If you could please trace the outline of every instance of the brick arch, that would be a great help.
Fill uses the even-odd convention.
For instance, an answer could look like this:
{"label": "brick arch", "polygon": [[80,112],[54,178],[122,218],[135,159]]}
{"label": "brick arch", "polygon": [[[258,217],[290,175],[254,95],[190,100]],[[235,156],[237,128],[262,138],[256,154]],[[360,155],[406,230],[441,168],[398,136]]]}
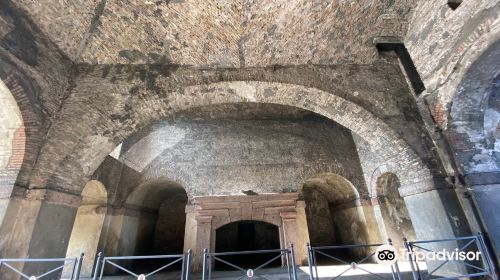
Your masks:
{"label": "brick arch", "polygon": [[392,174],[397,177],[398,177],[398,181],[400,176],[397,174],[399,174],[400,166],[396,163],[384,163],[375,168],[370,176],[369,188],[370,190],[370,196],[372,199],[376,199],[380,194],[379,195],[379,190],[377,182],[383,176],[387,174]]}
{"label": "brick arch", "polygon": [[[39,162],[41,166],[49,164],[61,166],[58,170],[47,169],[38,174],[41,185],[81,187],[81,181],[87,179],[107,155],[122,141],[140,129],[186,109],[215,104],[249,102],[274,104],[297,107],[319,114],[340,124],[367,141],[374,152],[379,154],[386,162],[398,162],[401,169],[402,188],[406,188],[406,194],[414,192],[414,185],[419,184],[419,191],[433,189],[432,175],[426,166],[409,145],[394,132],[389,126],[359,105],[325,91],[299,85],[256,81],[237,81],[188,86],[167,95],[141,95],[127,105],[131,112],[127,112],[130,121],[117,123],[112,120],[112,116],[108,116],[89,107],[71,106],[60,114],[61,118],[54,127],[48,150],[58,147],[58,153],[49,153]],[[76,140],[70,145],[58,145],[58,137],[66,137],[71,129],[71,136]],[[102,135],[95,135],[95,124],[103,128]],[[96,122],[88,124],[79,121],[82,117]],[[69,179],[67,174],[74,174],[76,169],[81,171]],[[81,116],[78,120],[70,117],[75,115]],[[78,127],[79,131],[75,132],[73,127]],[[90,165],[83,161],[91,160]],[[89,153],[94,158],[89,158]],[[96,143],[90,146],[90,142]]]}
{"label": "brick arch", "polygon": [[[45,124],[46,124],[44,114],[39,106],[39,102],[36,95],[39,90],[22,71],[10,64],[0,58],[0,78],[12,95],[17,104],[18,109],[20,113],[22,125],[16,130],[12,145],[12,155],[7,168],[12,171],[17,170],[17,175],[12,185],[25,188],[29,185],[30,176],[38,156],[46,129]],[[7,147],[0,147],[1,150]]]}
{"label": "brick arch", "polygon": [[494,159],[491,155],[495,150],[494,145],[490,145],[492,141],[488,139],[485,130],[486,113],[490,111],[500,115],[500,107],[498,100],[500,93],[500,66],[497,64],[500,59],[500,39],[486,49],[482,54],[470,67],[462,79],[452,101],[446,133],[447,138],[455,154],[459,169],[464,175],[473,177],[472,181],[478,179],[474,177],[496,176],[495,173],[500,171],[500,161]]}

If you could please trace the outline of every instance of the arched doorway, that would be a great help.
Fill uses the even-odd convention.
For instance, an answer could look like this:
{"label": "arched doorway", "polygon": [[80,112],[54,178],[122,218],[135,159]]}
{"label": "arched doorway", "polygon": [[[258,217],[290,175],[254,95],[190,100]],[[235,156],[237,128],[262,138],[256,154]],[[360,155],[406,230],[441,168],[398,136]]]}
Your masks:
{"label": "arched doorway", "polygon": [[[86,277],[91,275],[94,263],[94,256],[97,254],[99,241],[101,234],[106,214],[107,206],[107,193],[103,184],[93,179],[86,184],[81,194],[82,199],[82,203],[77,212],[70,238],[66,255],[68,258],[72,258],[83,252],[85,255],[81,270],[81,276]],[[68,275],[72,272],[64,270],[63,275]]]}
{"label": "arched doorway", "polygon": [[395,247],[399,249],[404,249],[402,238],[405,237],[411,240],[415,240],[415,234],[411,220],[404,200],[400,195],[398,190],[400,186],[398,177],[392,173],[384,173],[377,179],[376,188],[377,197],[383,222],[383,227],[385,231],[386,238],[391,238]]}
{"label": "arched doorway", "polygon": [[[307,179],[302,188],[302,193],[306,206],[306,214],[310,240],[312,246],[347,245],[376,243],[380,242],[380,236],[375,225],[376,223],[371,206],[362,204],[357,190],[350,181],[339,175],[332,173],[321,173]],[[367,252],[361,248],[354,250],[346,250],[343,254],[348,258],[366,255]]]}
{"label": "arched doorway", "polygon": [[[155,179],[140,184],[128,197],[125,203],[122,226],[117,255],[148,255],[179,254],[183,252],[186,217],[185,214],[185,208],[188,200],[187,193],[181,185],[167,179]],[[147,271],[151,268],[156,267],[157,269],[157,264],[151,261],[137,261],[131,264],[137,271]]]}
{"label": "arched doorway", "polygon": [[[280,236],[278,226],[266,222],[265,221],[241,221],[229,223],[216,229],[216,233],[215,252],[255,251],[260,250],[280,249]],[[262,264],[276,256],[276,253],[272,254],[240,255],[222,257],[220,258],[242,267],[249,268]],[[227,266],[221,263],[217,262],[215,267],[222,269]],[[282,260],[278,259],[270,265],[280,265]]]}

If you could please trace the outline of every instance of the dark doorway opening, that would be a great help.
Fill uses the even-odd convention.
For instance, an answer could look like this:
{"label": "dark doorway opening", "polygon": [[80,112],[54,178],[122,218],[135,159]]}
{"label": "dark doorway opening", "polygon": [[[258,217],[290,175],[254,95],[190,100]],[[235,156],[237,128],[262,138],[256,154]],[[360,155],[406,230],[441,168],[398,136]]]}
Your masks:
{"label": "dark doorway opening", "polygon": [[[226,252],[250,251],[265,250],[280,249],[279,230],[277,226],[269,223],[257,221],[242,221],[230,223],[216,230],[216,242],[215,253]],[[253,268],[266,262],[277,256],[279,253],[263,253],[261,254],[220,256],[219,258],[246,269]],[[222,270],[234,270],[227,265],[217,261],[214,268]],[[281,259],[279,258],[266,267],[281,266]]]}

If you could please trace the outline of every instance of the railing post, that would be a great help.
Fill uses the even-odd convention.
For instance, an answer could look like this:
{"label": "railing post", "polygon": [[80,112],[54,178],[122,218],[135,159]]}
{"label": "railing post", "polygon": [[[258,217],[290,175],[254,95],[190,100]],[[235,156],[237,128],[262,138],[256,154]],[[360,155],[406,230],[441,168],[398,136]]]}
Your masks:
{"label": "railing post", "polygon": [[187,255],[187,253],[183,253],[182,257],[181,272],[181,280],[186,280],[185,274],[185,270]]}
{"label": "railing post", "polygon": [[406,237],[403,238],[405,248],[406,248],[408,254],[408,258],[410,263],[410,268],[411,266],[412,273],[414,280],[420,280],[420,277],[418,276],[417,275],[413,261],[414,261],[413,254],[411,246],[408,241]]}
{"label": "railing post", "polygon": [[102,256],[102,252],[99,252],[97,256],[95,268],[93,278],[93,280],[97,280],[99,276],[98,275],[100,274],[99,270],[101,262]]}
{"label": "railing post", "polygon": [[[393,277],[395,280],[397,275],[397,279],[400,280],[402,279],[401,274],[399,268],[398,261],[397,259],[393,266],[391,266],[391,268],[393,271]],[[388,238],[388,244],[391,246],[393,246],[392,239],[390,238]],[[396,257],[397,256],[397,252],[395,252]]]}
{"label": "railing post", "polygon": [[79,280],[81,269],[82,264],[84,256],[84,253],[82,252],[79,257],[77,263],[75,264],[76,268],[74,276],[72,276],[74,280]]}
{"label": "railing post", "polygon": [[293,280],[297,280],[297,274],[295,260],[294,247],[293,242],[290,246],[292,262],[292,268]]}
{"label": "railing post", "polygon": [[206,268],[208,250],[206,247],[203,252],[202,269],[202,280],[206,280],[206,270],[207,266]]}
{"label": "railing post", "polygon": [[491,274],[492,279],[494,280],[498,280],[498,278],[495,267],[491,258],[489,254],[489,251],[484,240],[483,234],[480,232],[478,232],[478,236],[477,238],[479,242],[479,247],[482,254],[483,258],[488,266],[488,269]]}
{"label": "railing post", "polygon": [[189,280],[190,274],[191,263],[192,251],[193,250],[189,249],[187,255],[186,266],[185,275],[185,279],[188,280]]}
{"label": "railing post", "polygon": [[310,280],[314,280],[313,270],[312,257],[311,252],[312,254],[311,246],[309,242],[307,242],[308,261],[308,265],[310,274]]}

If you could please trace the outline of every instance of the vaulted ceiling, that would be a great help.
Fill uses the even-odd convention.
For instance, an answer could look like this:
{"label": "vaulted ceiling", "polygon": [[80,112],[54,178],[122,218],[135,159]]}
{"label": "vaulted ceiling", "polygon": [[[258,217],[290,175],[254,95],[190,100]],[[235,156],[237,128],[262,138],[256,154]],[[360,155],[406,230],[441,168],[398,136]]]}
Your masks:
{"label": "vaulted ceiling", "polygon": [[406,17],[416,1],[404,0],[381,1],[377,0],[317,0],[313,1],[305,0],[290,1],[284,0],[209,0],[203,1],[187,0],[17,0],[12,2],[25,11],[39,28],[73,61],[93,64],[140,63],[167,63],[208,67],[254,67],[270,65],[369,63],[376,59],[378,53],[372,42],[373,37],[383,35],[404,36],[406,29]]}

